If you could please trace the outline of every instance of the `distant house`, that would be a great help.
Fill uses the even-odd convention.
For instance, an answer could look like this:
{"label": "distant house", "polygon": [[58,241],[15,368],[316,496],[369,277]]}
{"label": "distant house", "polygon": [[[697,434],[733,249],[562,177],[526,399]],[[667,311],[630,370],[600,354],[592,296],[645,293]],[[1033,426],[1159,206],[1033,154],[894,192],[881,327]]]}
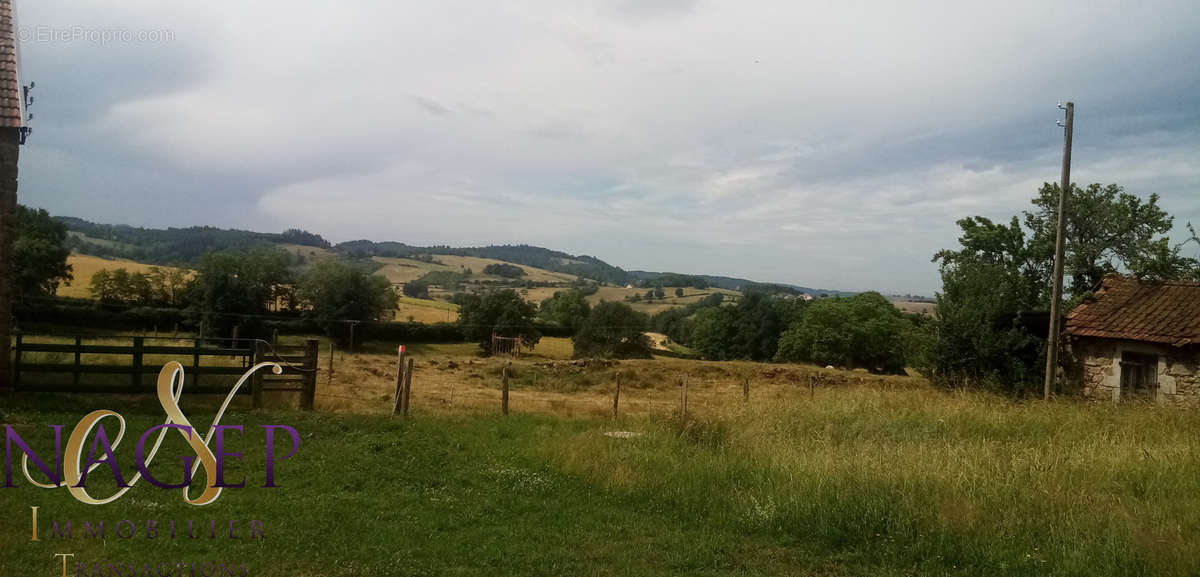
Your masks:
{"label": "distant house", "polygon": [[1177,281],[1144,281],[1113,275],[1105,278],[1099,291],[1068,314],[1065,331],[1070,336],[1072,364],[1067,373],[1072,381],[1080,385],[1085,396],[1096,400],[1115,401],[1140,399],[1200,406],[1200,283]]}

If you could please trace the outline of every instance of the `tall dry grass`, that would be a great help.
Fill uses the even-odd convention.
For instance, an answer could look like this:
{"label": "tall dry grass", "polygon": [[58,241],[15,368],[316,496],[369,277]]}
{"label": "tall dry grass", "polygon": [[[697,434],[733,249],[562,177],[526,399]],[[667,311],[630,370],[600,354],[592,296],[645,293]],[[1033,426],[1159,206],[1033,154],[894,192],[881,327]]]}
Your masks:
{"label": "tall dry grass", "polygon": [[562,467],[613,490],[644,494],[704,522],[790,537],[799,542],[873,565],[920,568],[917,574],[945,572],[999,575],[1200,575],[1200,476],[1200,420],[1189,410],[1148,405],[1096,405],[1073,401],[1019,403],[983,394],[952,394],[926,387],[851,386],[817,390],[811,399],[799,394],[788,402],[753,404],[683,426],[669,419],[628,421],[619,426],[646,433],[642,437],[621,441],[586,431],[548,444],[548,456]]}

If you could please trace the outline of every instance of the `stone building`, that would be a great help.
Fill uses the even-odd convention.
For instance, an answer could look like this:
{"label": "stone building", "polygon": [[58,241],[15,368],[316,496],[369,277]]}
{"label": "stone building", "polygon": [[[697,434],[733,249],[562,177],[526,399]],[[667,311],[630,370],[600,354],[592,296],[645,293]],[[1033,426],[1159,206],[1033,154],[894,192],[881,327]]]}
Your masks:
{"label": "stone building", "polygon": [[18,43],[16,23],[14,17],[12,0],[0,0],[0,390],[10,388],[10,345],[12,294],[10,282],[11,275],[13,218],[17,199],[17,169],[19,144],[25,131],[22,87],[19,76]]}
{"label": "stone building", "polygon": [[1145,281],[1114,275],[1105,278],[1099,291],[1067,315],[1066,329],[1071,348],[1069,376],[1087,398],[1106,401],[1147,400],[1200,406],[1200,283],[1179,281]]}

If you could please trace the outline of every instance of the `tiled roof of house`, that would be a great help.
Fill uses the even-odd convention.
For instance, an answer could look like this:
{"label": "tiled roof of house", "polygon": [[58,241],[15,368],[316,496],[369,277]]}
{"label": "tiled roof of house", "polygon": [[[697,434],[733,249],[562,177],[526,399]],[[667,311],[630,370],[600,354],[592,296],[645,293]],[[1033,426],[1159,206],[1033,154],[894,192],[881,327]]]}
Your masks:
{"label": "tiled roof of house", "polygon": [[1180,281],[1141,281],[1116,275],[1111,275],[1105,278],[1099,291],[1067,315],[1066,332],[1071,335],[1162,343],[1178,346],[1200,343],[1200,283]]}
{"label": "tiled roof of house", "polygon": [[17,33],[13,10],[13,0],[0,0],[0,128],[18,128],[23,126],[21,89],[18,71]]}

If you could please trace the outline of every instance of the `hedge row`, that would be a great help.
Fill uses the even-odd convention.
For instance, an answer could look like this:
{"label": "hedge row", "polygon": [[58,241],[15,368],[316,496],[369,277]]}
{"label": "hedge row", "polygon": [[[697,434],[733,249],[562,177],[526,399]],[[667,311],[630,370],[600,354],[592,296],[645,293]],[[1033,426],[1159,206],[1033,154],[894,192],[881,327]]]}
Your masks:
{"label": "hedge row", "polygon": [[[52,300],[23,301],[16,304],[14,311],[19,327],[55,326],[115,331],[143,332],[180,330],[198,331],[199,317],[184,309],[140,307],[129,308],[106,305],[90,300],[57,298]],[[377,323],[362,323],[356,326],[356,341],[395,341],[421,343],[443,343],[462,342],[466,340],[461,327],[453,323],[423,324],[419,323],[381,322]],[[243,335],[251,336],[250,324],[267,336],[275,331],[285,335],[321,334],[326,333],[340,333],[344,330],[336,323],[330,326],[294,316],[280,315],[250,317],[243,324]],[[544,336],[569,337],[573,334],[570,329],[556,325],[538,324],[537,328]]]}

